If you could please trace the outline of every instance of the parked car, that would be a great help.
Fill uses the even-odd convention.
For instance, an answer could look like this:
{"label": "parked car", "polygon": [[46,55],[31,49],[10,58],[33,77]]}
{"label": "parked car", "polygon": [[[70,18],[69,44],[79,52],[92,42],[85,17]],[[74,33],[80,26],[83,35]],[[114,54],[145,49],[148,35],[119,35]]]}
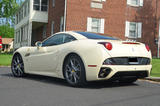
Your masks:
{"label": "parked car", "polygon": [[139,78],[149,77],[152,66],[151,63],[151,52],[148,46],[140,42],[124,41],[111,37],[98,35],[94,33],[84,32],[79,32],[70,31],[66,32],[60,32],[53,35],[41,42],[37,41],[34,47],[22,47],[15,51],[13,56],[11,68],[12,72],[15,77],[23,77],[27,73],[43,75],[61,78],[65,79],[71,86],[77,86],[85,84],[86,81],[109,80],[116,80],[120,82],[124,82],[131,83],[135,82]]}

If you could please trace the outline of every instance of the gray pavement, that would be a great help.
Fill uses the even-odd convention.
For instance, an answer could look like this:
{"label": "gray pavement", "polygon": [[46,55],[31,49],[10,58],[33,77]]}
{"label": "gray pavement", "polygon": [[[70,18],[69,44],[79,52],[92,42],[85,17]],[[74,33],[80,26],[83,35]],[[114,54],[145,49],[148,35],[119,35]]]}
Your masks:
{"label": "gray pavement", "polygon": [[140,80],[134,83],[129,85],[125,84],[114,83],[98,82],[94,82],[90,83],[86,86],[83,88],[77,88],[69,87],[67,83],[63,80],[55,78],[42,76],[30,75],[24,78],[17,78],[13,77],[10,71],[10,68],[0,68],[0,106],[160,106],[160,83],[154,83],[142,80]]}

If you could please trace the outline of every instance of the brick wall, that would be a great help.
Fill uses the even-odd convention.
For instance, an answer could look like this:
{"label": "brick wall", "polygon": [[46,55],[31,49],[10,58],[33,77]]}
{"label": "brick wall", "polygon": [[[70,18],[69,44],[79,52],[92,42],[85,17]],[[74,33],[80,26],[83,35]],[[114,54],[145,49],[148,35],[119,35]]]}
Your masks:
{"label": "brick wall", "polygon": [[55,0],[55,7],[53,7],[52,2],[52,0],[49,0],[49,6],[48,13],[48,17],[47,32],[47,36],[50,36],[51,34],[51,25],[53,20],[55,23],[54,27],[54,31],[55,33],[60,31],[60,24],[61,16],[64,16],[65,0]]}
{"label": "brick wall", "polygon": [[[120,38],[125,40],[126,39],[125,36],[125,23],[126,21],[137,22],[141,22],[143,23],[142,28],[142,38],[136,40],[147,44],[150,46],[153,55],[156,56],[157,52],[157,46],[155,43],[155,39],[158,35],[158,27],[156,24],[157,22],[156,17],[156,0],[144,0],[144,4],[143,7],[135,7],[127,5],[126,0],[106,0],[106,2],[103,2],[103,9],[97,9],[91,8],[91,0],[68,0],[67,7],[67,15],[66,20],[67,18],[66,25],[66,30],[71,30],[86,31],[87,29],[87,17],[104,18],[105,20],[105,27],[104,31],[105,35],[109,35]],[[160,7],[160,4],[158,1],[159,5]],[[160,15],[160,11],[159,13],[158,15]]]}

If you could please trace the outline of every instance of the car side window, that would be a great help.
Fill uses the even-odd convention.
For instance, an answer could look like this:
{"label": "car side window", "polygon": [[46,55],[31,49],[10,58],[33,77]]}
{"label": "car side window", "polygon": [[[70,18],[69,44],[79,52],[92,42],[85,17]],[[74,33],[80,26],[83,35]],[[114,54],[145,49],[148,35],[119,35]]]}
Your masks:
{"label": "car side window", "polygon": [[77,39],[72,36],[67,34],[65,34],[64,44],[65,43],[70,42],[75,40]]}
{"label": "car side window", "polygon": [[42,43],[42,46],[51,46],[56,45],[63,44],[63,40],[64,36],[63,34],[58,34],[56,35],[55,35],[46,40]]}
{"label": "car side window", "polygon": [[72,36],[67,34],[57,34],[53,36],[46,40],[42,43],[42,46],[50,46],[57,45],[69,42],[76,40],[77,39]]}

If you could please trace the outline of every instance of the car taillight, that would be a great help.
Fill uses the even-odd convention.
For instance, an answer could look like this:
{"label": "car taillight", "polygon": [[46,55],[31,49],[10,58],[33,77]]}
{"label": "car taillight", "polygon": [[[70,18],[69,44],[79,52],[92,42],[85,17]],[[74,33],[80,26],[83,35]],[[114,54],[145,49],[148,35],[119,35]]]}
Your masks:
{"label": "car taillight", "polygon": [[98,43],[104,45],[104,47],[108,50],[112,50],[112,48],[113,48],[111,43],[109,42],[100,42]]}
{"label": "car taillight", "polygon": [[150,51],[150,49],[148,45],[146,44],[145,46],[148,52]]}

